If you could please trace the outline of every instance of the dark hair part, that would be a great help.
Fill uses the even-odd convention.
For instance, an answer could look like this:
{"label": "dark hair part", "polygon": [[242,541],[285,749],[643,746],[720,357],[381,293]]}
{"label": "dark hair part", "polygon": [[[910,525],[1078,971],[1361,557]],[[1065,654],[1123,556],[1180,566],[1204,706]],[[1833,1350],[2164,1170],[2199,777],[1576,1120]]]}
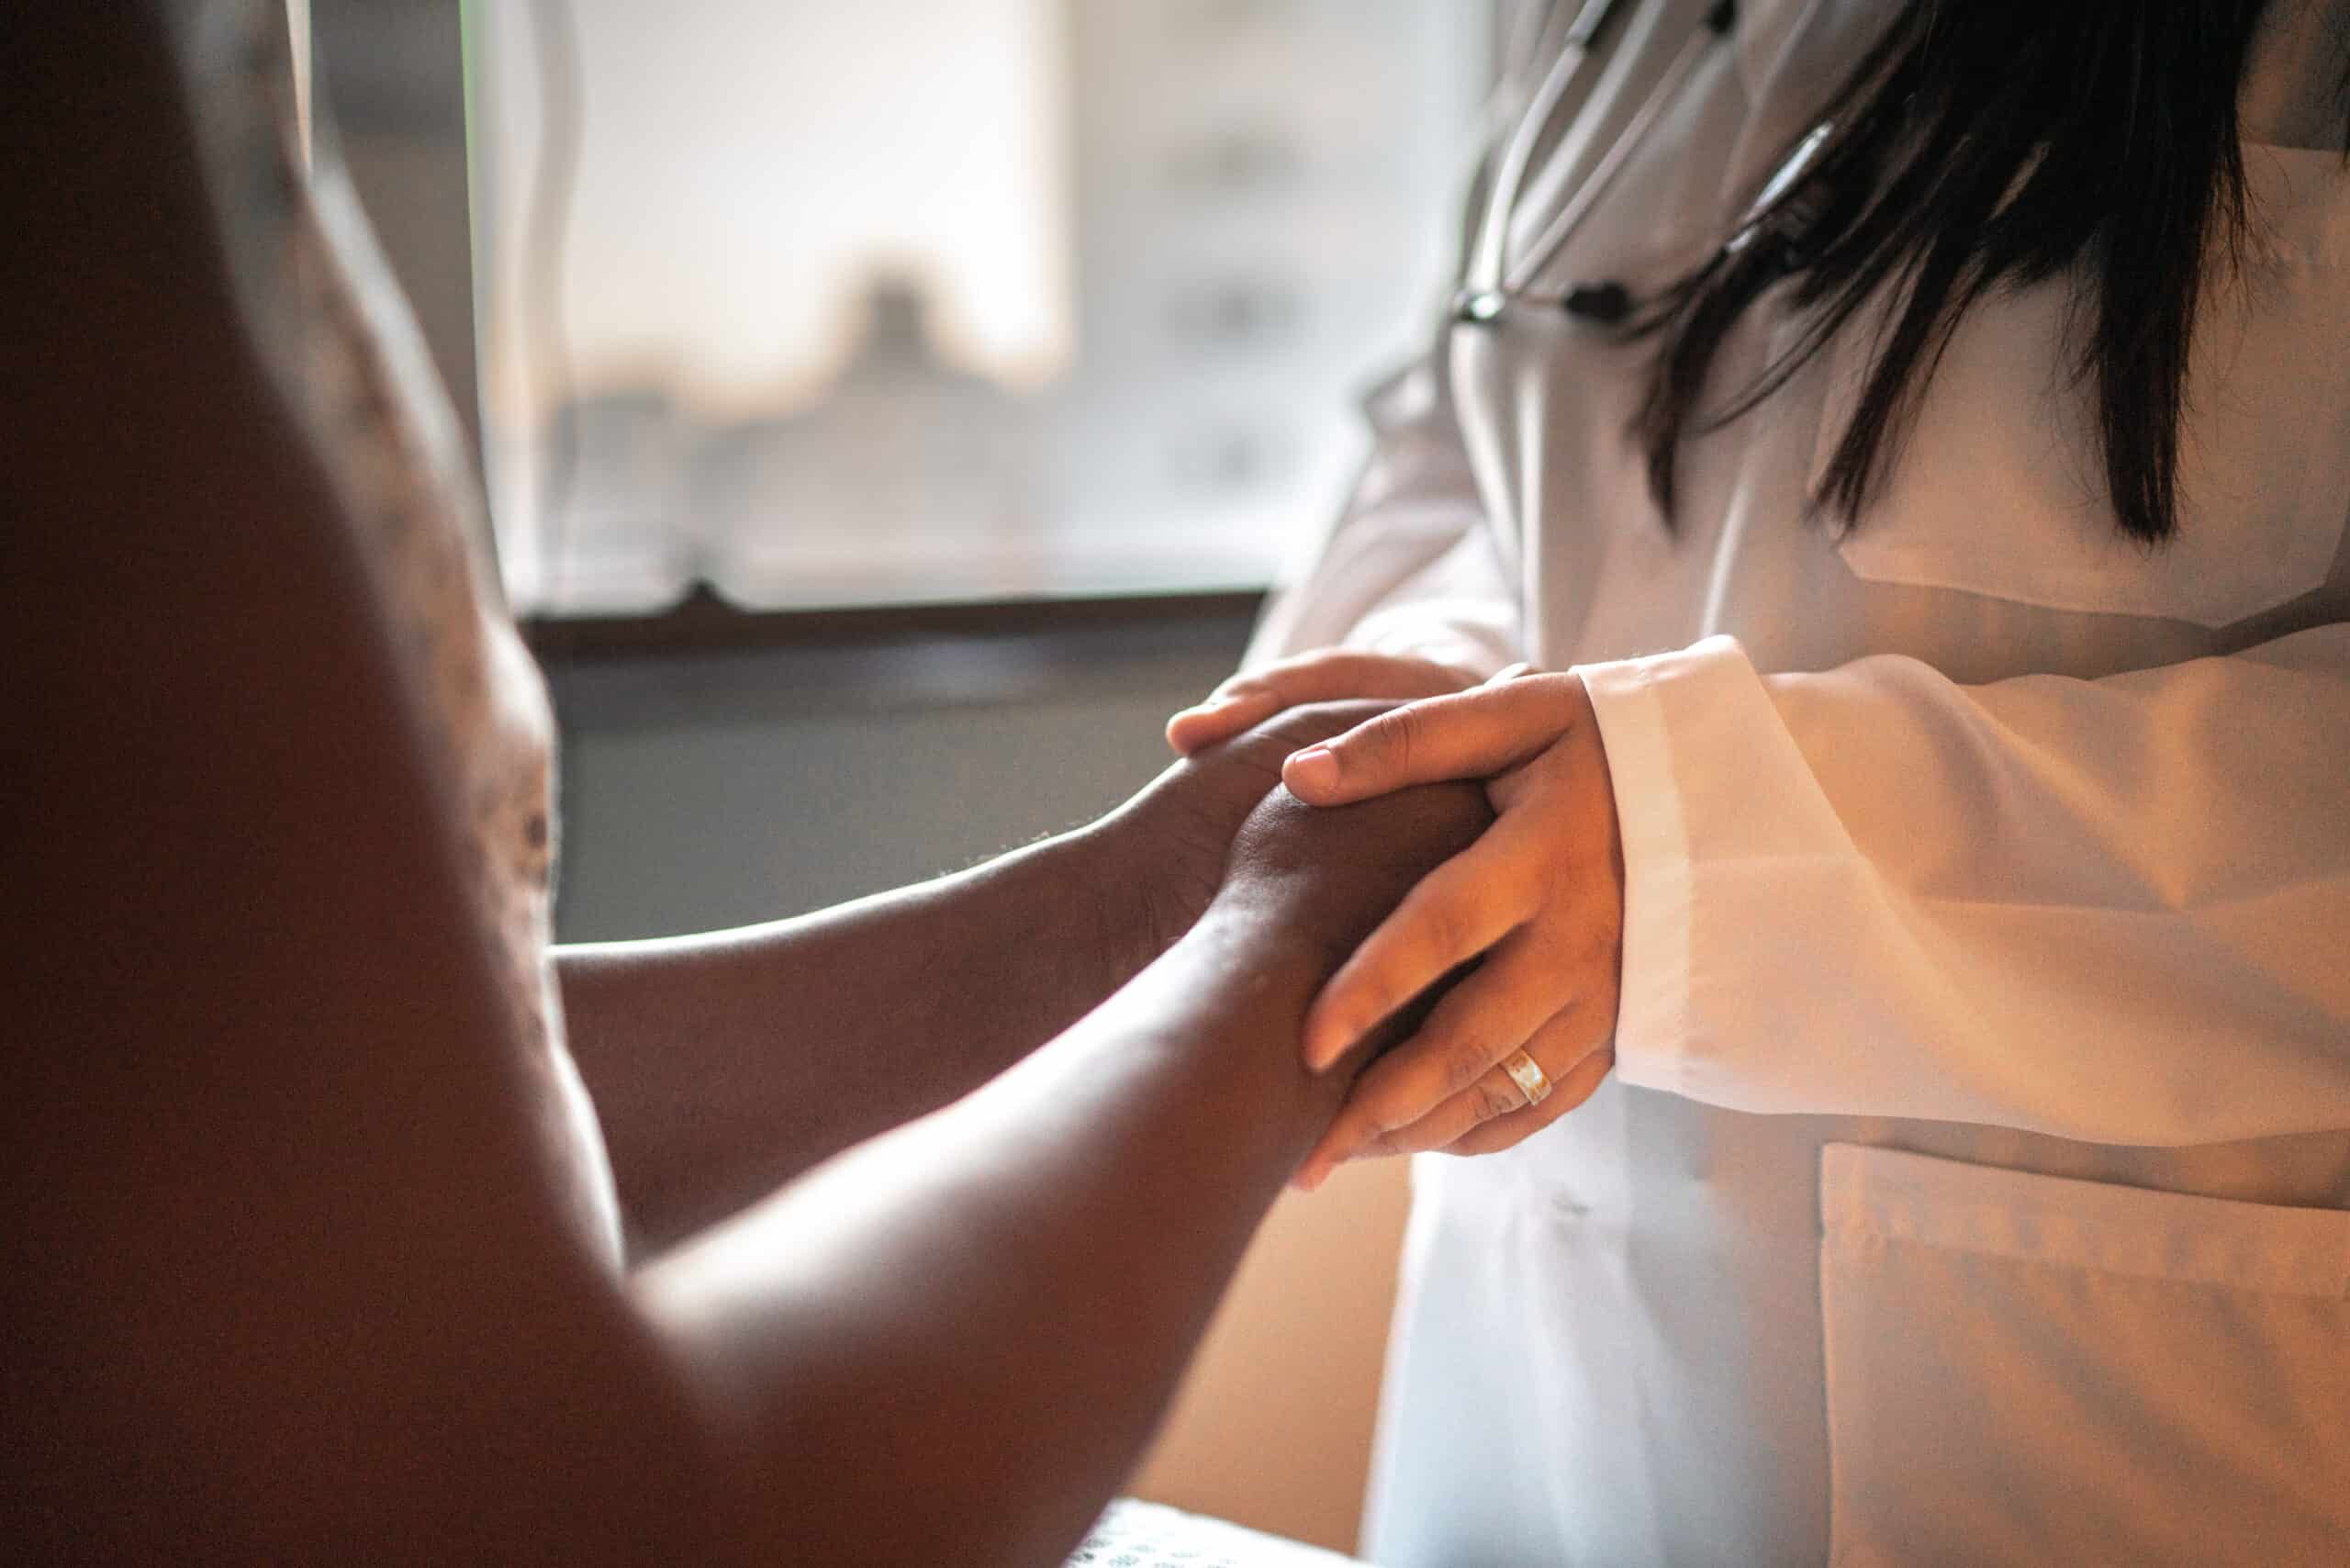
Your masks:
{"label": "dark hair part", "polygon": [[[1914,0],[1839,88],[1824,116],[1832,124],[1790,185],[1754,213],[1725,249],[1668,292],[1638,329],[1663,338],[1649,394],[1635,421],[1655,498],[1672,521],[1678,444],[1738,419],[1773,394],[1886,285],[1897,291],[1859,400],[1812,500],[1855,527],[1964,312],[1993,288],[2041,283],[2083,262],[2078,376],[2094,383],[2106,477],[2121,529],[2151,546],[2177,531],[2177,476],[2188,347],[2211,256],[2232,259],[2247,221],[2237,94],[2266,0]],[[1707,372],[1730,326],[1768,287],[1783,279],[1807,322],[1794,345],[1716,412],[1699,413]]]}

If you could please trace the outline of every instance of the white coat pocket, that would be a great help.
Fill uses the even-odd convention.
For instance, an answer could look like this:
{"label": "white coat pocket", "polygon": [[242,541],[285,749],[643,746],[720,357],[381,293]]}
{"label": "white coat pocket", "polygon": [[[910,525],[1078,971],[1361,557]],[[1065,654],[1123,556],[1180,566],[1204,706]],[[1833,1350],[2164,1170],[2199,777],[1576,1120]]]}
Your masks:
{"label": "white coat pocket", "polygon": [[[2179,474],[2180,531],[2165,547],[2150,551],[2118,531],[2096,432],[2093,384],[2079,377],[2071,286],[2064,279],[1988,296],[1962,319],[1877,493],[1840,551],[1863,581],[1956,589],[2052,609],[2167,618],[2220,629],[2279,606],[2325,585],[2350,516],[2350,173],[2338,153],[2248,146],[2244,156],[2255,229],[2240,269],[2207,288],[2192,347]],[[1844,433],[1873,357],[1883,302],[1838,337],[1828,352],[1827,394],[1811,467],[1812,493]]]}
{"label": "white coat pocket", "polygon": [[1831,1560],[1836,1564],[2332,1563],[2350,1561],[2350,1212],[2274,1207],[2020,1173],[1872,1148],[1831,1144],[1823,1150],[1821,1272],[1831,1466]]}

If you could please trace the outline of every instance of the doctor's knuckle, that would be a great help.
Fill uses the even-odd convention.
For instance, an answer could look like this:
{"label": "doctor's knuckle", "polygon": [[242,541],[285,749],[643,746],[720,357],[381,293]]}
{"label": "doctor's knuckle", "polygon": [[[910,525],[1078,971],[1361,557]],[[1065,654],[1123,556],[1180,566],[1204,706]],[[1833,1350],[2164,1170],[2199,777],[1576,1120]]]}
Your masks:
{"label": "doctor's knuckle", "polygon": [[1614,922],[1589,911],[1578,911],[1573,916],[1550,923],[1555,955],[1564,968],[1582,975],[1608,968],[1619,936]]}
{"label": "doctor's knuckle", "polygon": [[1427,1109],[1415,1096],[1406,1096],[1402,1086],[1390,1084],[1375,1094],[1365,1099],[1360,1109],[1360,1119],[1371,1140],[1384,1140],[1416,1121]]}
{"label": "doctor's knuckle", "polygon": [[1533,898],[1526,922],[1513,939],[1513,946],[1520,950],[1525,968],[1546,981],[1569,969],[1576,958],[1579,939],[1572,923],[1558,918],[1556,902],[1538,897]]}
{"label": "doctor's knuckle", "polygon": [[1469,909],[1458,901],[1447,900],[1436,904],[1427,913],[1422,930],[1423,939],[1431,960],[1449,962],[1467,954],[1472,945],[1472,925]]}
{"label": "doctor's knuckle", "polygon": [[1482,1125],[1518,1109],[1524,1104],[1524,1098],[1514,1083],[1498,1074],[1481,1079],[1467,1091],[1464,1099],[1477,1124]]}
{"label": "doctor's knuckle", "polygon": [[1434,1047],[1444,1092],[1449,1095],[1472,1088],[1483,1080],[1493,1064],[1493,1054],[1474,1038],[1456,1037],[1437,1042]]}
{"label": "doctor's knuckle", "polygon": [[1408,706],[1382,715],[1364,731],[1356,759],[1360,765],[1382,772],[1407,773],[1419,740],[1419,733],[1424,721]]}

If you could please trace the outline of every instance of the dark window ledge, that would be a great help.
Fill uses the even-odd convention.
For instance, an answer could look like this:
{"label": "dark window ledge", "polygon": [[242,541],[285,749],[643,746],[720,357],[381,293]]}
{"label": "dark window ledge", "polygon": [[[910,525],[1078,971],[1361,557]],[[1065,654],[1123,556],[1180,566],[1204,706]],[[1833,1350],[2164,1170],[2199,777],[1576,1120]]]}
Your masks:
{"label": "dark window ledge", "polygon": [[601,658],[747,652],[774,649],[849,649],[942,642],[1072,636],[1085,642],[1103,633],[1136,632],[1157,643],[1185,627],[1254,621],[1266,597],[1257,590],[1181,594],[1017,599],[772,611],[744,611],[702,588],[678,605],[658,614],[604,618],[540,617],[522,622],[523,639],[542,661],[567,664]]}
{"label": "dark window ledge", "polygon": [[757,722],[823,712],[861,713],[1045,700],[1121,700],[1146,690],[1157,700],[1193,700],[1230,671],[1244,649],[1264,596],[1241,592],[900,606],[793,612],[745,612],[704,593],[659,616],[546,620],[525,622],[523,633],[545,670],[565,721],[612,726],[665,725],[699,719]]}

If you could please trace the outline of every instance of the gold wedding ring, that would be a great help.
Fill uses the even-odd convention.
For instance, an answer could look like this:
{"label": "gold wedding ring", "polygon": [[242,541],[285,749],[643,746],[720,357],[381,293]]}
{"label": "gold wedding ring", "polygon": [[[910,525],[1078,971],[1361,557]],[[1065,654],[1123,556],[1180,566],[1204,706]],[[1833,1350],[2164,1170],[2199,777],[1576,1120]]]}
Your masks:
{"label": "gold wedding ring", "polygon": [[1500,1064],[1525,1096],[1528,1106],[1538,1105],[1551,1093],[1554,1086],[1540,1066],[1524,1049],[1515,1052]]}

